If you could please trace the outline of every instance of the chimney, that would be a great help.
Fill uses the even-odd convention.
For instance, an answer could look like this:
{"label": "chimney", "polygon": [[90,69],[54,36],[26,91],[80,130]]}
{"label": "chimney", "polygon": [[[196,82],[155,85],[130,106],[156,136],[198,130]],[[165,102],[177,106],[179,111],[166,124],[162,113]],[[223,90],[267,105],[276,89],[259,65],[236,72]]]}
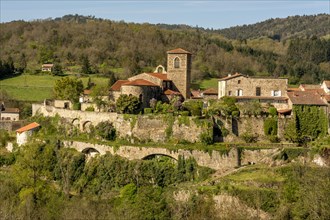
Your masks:
{"label": "chimney", "polygon": [[228,76],[229,78],[231,75],[231,73],[229,73]]}

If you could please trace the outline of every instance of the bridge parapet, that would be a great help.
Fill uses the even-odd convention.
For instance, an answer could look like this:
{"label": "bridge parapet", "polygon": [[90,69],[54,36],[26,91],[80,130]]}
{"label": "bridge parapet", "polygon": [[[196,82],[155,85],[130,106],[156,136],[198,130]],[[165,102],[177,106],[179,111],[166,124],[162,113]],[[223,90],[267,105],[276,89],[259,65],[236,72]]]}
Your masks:
{"label": "bridge parapet", "polygon": [[181,149],[173,151],[165,148],[155,147],[147,147],[125,146],[121,146],[117,148],[110,146],[98,144],[93,144],[84,142],[70,141],[65,141],[64,144],[65,147],[74,148],[79,152],[83,152],[87,149],[94,149],[102,155],[108,153],[119,156],[124,157],[130,160],[138,160],[143,159],[151,155],[162,155],[167,156],[173,158],[177,160],[180,154],[186,158],[193,157],[196,161],[198,165],[208,167],[217,170],[224,170],[226,171],[235,169],[238,165],[238,157],[242,157],[242,164],[246,164],[252,160],[255,163],[264,158],[266,154],[270,154],[277,149],[268,149],[253,151],[246,150],[242,153],[246,155],[239,155],[236,149],[230,150],[228,154],[222,154],[219,152],[214,150],[210,153],[199,150],[185,150]]}

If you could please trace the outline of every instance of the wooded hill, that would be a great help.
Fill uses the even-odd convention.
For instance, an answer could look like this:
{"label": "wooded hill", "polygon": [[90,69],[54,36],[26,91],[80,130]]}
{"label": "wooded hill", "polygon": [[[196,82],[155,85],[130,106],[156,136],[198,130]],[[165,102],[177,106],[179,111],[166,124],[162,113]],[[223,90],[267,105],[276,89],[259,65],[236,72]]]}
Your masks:
{"label": "wooded hill", "polygon": [[289,16],[291,17],[283,18],[269,19],[265,21],[254,24],[248,25],[238,26],[224,29],[217,31],[217,32],[230,39],[244,39],[257,38],[267,36],[276,40],[285,39],[294,37],[309,38],[313,36],[321,37],[325,35],[330,34],[330,14],[318,14],[320,15]]}
{"label": "wooded hill", "polygon": [[[166,51],[174,48],[181,47],[193,53],[193,81],[210,77],[223,77],[229,73],[238,72],[250,75],[285,76],[290,78],[290,82],[295,84],[300,82],[307,83],[319,82],[324,79],[330,79],[330,40],[317,37],[329,32],[326,27],[313,29],[314,37],[294,38],[285,41],[270,39],[268,34],[264,34],[266,37],[256,39],[230,40],[215,31],[181,25],[158,25],[126,23],[122,21],[118,22],[96,18],[92,16],[67,15],[60,18],[30,21],[32,22],[16,21],[0,24],[1,31],[0,40],[1,49],[0,54],[0,78],[23,72],[31,74],[40,72],[41,64],[46,63],[55,63],[57,67],[63,68],[64,72],[70,72],[91,74],[95,73],[106,74],[114,72],[117,78],[125,78],[143,71],[151,71],[159,64],[166,66]],[[327,15],[294,17],[296,22],[307,23],[316,27],[324,20],[330,17]],[[282,20],[283,29],[290,29],[292,18],[288,18],[286,23]],[[269,29],[274,28],[270,24]],[[249,26],[252,30],[255,26]],[[258,31],[262,37],[262,31]],[[295,31],[291,36],[295,36]]]}

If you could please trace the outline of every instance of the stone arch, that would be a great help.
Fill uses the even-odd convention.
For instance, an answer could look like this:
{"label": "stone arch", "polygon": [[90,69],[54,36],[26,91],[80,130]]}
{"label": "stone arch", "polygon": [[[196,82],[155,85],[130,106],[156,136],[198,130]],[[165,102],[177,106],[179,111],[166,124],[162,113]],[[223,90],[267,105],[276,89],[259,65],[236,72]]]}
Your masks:
{"label": "stone arch", "polygon": [[80,123],[80,122],[79,118],[74,118],[71,123],[73,123],[71,124],[77,127],[79,127]]}
{"label": "stone arch", "polygon": [[90,127],[92,124],[92,122],[90,121],[87,121],[83,122],[82,126],[82,130],[88,132],[90,132]]}
{"label": "stone arch", "polygon": [[166,73],[165,67],[161,65],[158,65],[155,70],[154,73]]}
{"label": "stone arch", "polygon": [[82,152],[87,158],[87,159],[95,157],[96,155],[100,155],[100,153],[97,149],[90,147],[83,149]]}
{"label": "stone arch", "polygon": [[178,160],[178,159],[170,155],[159,153],[152,153],[154,154],[149,154],[145,156],[142,158],[140,159],[144,160],[148,160],[154,158],[158,156],[161,156],[168,157],[176,161]]}

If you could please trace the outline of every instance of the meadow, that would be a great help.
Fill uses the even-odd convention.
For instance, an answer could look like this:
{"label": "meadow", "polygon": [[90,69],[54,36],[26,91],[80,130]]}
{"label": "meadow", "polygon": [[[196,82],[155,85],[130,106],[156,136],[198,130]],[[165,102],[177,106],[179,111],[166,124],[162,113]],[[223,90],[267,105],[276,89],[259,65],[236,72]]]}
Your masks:
{"label": "meadow", "polygon": [[[30,101],[39,102],[45,99],[49,99],[53,98],[53,88],[55,81],[61,78],[61,76],[41,75],[28,75],[24,74],[16,77],[0,80],[0,89],[3,90],[13,99],[21,101]],[[99,77],[95,75],[91,75],[91,81],[97,85],[101,85],[106,86],[109,80],[105,77]],[[88,80],[88,76],[79,77],[83,82],[86,87]],[[69,77],[74,77],[73,75]]]}

